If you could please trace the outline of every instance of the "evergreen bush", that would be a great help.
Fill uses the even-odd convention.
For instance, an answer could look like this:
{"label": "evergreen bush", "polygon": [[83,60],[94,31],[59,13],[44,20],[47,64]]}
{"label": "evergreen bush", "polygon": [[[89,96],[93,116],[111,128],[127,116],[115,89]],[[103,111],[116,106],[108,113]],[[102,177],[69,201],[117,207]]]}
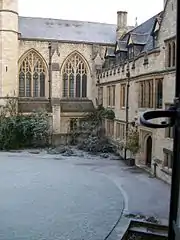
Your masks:
{"label": "evergreen bush", "polygon": [[20,149],[18,148],[35,147],[44,146],[49,143],[49,135],[50,137],[48,114],[45,112],[40,111],[40,112],[33,113],[29,115],[24,115],[17,112],[17,108],[13,108],[16,100],[8,99],[6,105],[1,109],[0,118],[0,150]]}

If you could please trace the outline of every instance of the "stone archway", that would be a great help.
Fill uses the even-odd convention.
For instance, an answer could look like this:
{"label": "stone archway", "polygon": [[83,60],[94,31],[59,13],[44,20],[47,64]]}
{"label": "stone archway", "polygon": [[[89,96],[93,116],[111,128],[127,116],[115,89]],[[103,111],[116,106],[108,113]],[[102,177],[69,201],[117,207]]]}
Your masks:
{"label": "stone archway", "polygon": [[149,135],[146,139],[146,165],[149,167],[151,167],[152,159],[152,137],[150,136]]}

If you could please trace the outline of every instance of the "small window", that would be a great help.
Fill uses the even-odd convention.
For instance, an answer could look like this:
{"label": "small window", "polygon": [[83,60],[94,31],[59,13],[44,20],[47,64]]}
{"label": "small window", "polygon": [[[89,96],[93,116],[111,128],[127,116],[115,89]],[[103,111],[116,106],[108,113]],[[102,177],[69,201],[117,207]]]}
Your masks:
{"label": "small window", "polygon": [[174,41],[173,40],[172,49],[173,47],[172,55],[173,59],[172,60],[172,66],[174,67],[176,64],[176,45]]}
{"label": "small window", "polygon": [[109,85],[107,88],[107,103],[108,107],[111,106],[111,87]]}
{"label": "small window", "polygon": [[121,140],[123,140],[125,137],[125,124],[123,123],[116,123],[116,139]]}
{"label": "small window", "polygon": [[103,105],[103,87],[100,87],[99,90],[99,105]]}
{"label": "small window", "polygon": [[176,63],[176,42],[175,40],[171,40],[167,42],[166,45],[166,49],[167,49],[166,51],[167,67],[175,67]]}
{"label": "small window", "polygon": [[171,58],[172,54],[171,45],[169,42],[168,47],[168,67],[171,67]]}
{"label": "small window", "polygon": [[112,137],[113,139],[114,135],[114,121],[108,120],[107,120],[107,126],[106,130],[107,134],[108,137]]}
{"label": "small window", "polygon": [[162,79],[158,79],[157,81],[156,79],[156,108],[161,109],[163,105],[163,81]]}
{"label": "small window", "polygon": [[140,88],[139,92],[140,90],[139,95],[140,100],[139,103],[139,107],[141,108],[145,107],[145,103],[144,105],[145,99],[145,82],[141,82],[140,84]]}
{"label": "small window", "polygon": [[[174,127],[167,127],[169,128],[165,128],[165,138],[168,138],[173,139],[174,137]],[[168,109],[170,106],[170,104],[166,104],[165,107],[165,109]],[[169,119],[166,120],[169,121]]]}
{"label": "small window", "polygon": [[120,105],[122,106],[120,107],[125,107],[126,101],[126,84],[122,84],[121,87],[120,97],[121,101],[120,99],[121,102]]}
{"label": "small window", "polygon": [[120,123],[116,123],[116,139],[119,139],[120,137]]}
{"label": "small window", "polygon": [[173,155],[172,151],[171,151],[167,149],[162,150],[164,151],[164,167],[170,169],[172,169],[173,165]]}
{"label": "small window", "polygon": [[130,46],[129,49],[129,59],[135,58],[134,57],[134,46]]}
{"label": "small window", "polygon": [[73,131],[77,129],[77,119],[70,119],[70,131]]}
{"label": "small window", "polygon": [[116,86],[114,84],[112,87],[112,106],[115,106],[116,94],[115,95],[116,91]]}

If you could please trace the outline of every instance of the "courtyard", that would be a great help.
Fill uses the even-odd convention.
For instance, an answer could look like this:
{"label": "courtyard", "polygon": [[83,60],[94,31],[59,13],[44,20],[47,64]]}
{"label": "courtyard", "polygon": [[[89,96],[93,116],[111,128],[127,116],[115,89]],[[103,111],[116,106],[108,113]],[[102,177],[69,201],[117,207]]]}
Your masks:
{"label": "courtyard", "polygon": [[[129,221],[128,214],[134,214],[137,218],[148,217],[153,217],[158,220],[163,224],[168,224],[169,199],[170,187],[161,181],[151,177],[140,169],[129,167],[112,155],[105,159],[99,156],[92,156],[76,150],[76,154],[70,157],[59,154],[48,154],[44,151],[40,152],[23,151],[21,152],[1,152],[0,155],[0,190],[1,194],[0,201],[0,240],[24,240],[28,239],[37,240],[59,240],[101,240],[105,239],[118,240],[125,229]],[[113,233],[108,237],[111,231]]]}

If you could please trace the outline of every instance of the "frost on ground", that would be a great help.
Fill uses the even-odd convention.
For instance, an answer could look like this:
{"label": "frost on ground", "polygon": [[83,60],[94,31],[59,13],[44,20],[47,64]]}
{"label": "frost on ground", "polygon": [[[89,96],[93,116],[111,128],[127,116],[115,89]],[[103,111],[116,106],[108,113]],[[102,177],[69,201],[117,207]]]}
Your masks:
{"label": "frost on ground", "polygon": [[[7,229],[10,223],[14,229],[30,220],[27,224],[32,224],[32,229],[40,231],[43,226],[37,225],[39,221],[49,214],[49,218],[53,220],[52,231],[57,234],[62,234],[61,239],[83,239],[83,237],[88,240],[95,239],[92,235],[92,230],[100,237],[97,239],[103,239],[102,233],[107,233],[119,217],[122,210],[123,212],[122,217],[115,231],[115,236],[113,240],[121,239],[116,236],[125,229],[130,219],[135,219],[164,224],[168,224],[169,204],[170,186],[155,178],[149,178],[149,175],[142,170],[136,167],[129,167],[119,160],[119,157],[109,153],[89,154],[74,147],[66,146],[49,149],[32,149],[20,151],[0,152],[0,174],[2,180],[0,184],[1,194],[0,212],[4,214],[9,220],[7,227],[2,221],[2,230]],[[49,220],[47,218],[47,227],[45,220],[43,231],[50,240],[48,229]],[[25,234],[29,231],[21,232],[24,228],[19,228],[19,234]],[[26,235],[23,239],[37,238]],[[9,236],[8,240],[12,240],[17,239],[13,236]],[[34,226],[34,216],[36,216],[38,220]],[[19,208],[21,213],[17,218],[16,213],[19,214]],[[28,214],[30,218],[23,219]],[[78,221],[72,220],[78,218]],[[72,229],[72,236],[70,231]],[[63,216],[61,220],[60,216]]]}

